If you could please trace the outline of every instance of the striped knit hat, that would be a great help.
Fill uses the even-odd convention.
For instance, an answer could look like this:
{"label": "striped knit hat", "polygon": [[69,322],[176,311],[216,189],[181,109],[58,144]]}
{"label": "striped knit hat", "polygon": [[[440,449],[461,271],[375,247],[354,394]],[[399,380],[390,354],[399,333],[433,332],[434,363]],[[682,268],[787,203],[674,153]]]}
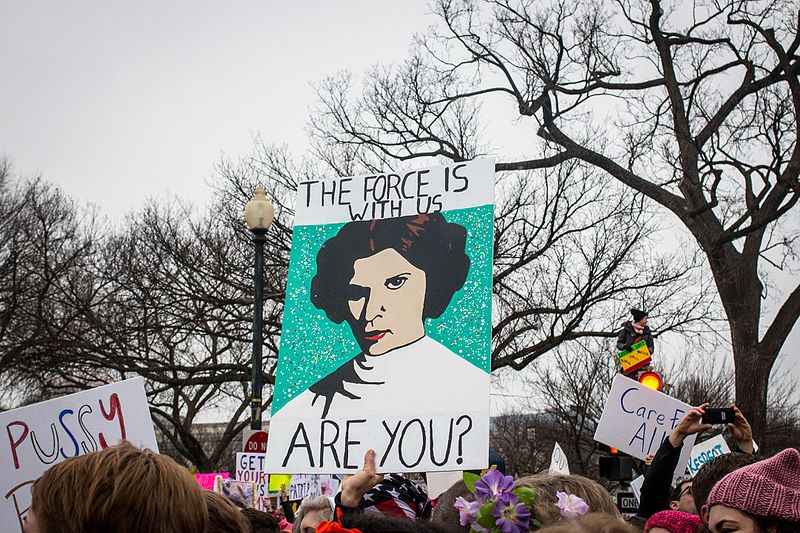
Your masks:
{"label": "striped knit hat", "polygon": [[727,475],[714,486],[703,509],[708,510],[715,505],[724,505],[756,516],[800,523],[800,454],[797,450],[789,448],[769,458],[739,469]]}

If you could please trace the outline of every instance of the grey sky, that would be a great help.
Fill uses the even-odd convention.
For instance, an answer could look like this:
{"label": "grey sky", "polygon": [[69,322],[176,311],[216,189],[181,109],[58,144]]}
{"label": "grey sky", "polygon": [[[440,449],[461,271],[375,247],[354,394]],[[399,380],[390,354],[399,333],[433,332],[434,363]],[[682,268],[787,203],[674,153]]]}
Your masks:
{"label": "grey sky", "polygon": [[404,59],[413,33],[432,23],[426,1],[372,2],[349,0],[302,2],[253,1],[228,3],[179,0],[166,2],[5,1],[0,22],[0,64],[3,74],[0,93],[0,154],[9,157],[20,175],[40,174],[61,186],[76,199],[98,205],[112,220],[141,205],[143,198],[173,193],[201,202],[208,197],[206,181],[219,154],[243,155],[251,148],[253,135],[260,132],[268,142],[284,143],[301,152],[308,109],[315,99],[310,84],[337,70],[347,68],[359,72],[375,63]]}

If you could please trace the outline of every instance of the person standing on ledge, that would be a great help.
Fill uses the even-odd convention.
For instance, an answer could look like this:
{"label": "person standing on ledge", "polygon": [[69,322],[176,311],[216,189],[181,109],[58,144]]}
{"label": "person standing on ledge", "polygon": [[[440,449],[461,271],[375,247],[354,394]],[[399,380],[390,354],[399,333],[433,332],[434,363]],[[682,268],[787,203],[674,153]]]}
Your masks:
{"label": "person standing on ledge", "polygon": [[633,320],[624,322],[622,326],[622,330],[619,334],[617,341],[617,347],[618,351],[630,351],[633,345],[642,340],[646,341],[651,357],[654,353],[654,343],[651,330],[647,325],[648,317],[648,312],[632,308],[630,310]]}

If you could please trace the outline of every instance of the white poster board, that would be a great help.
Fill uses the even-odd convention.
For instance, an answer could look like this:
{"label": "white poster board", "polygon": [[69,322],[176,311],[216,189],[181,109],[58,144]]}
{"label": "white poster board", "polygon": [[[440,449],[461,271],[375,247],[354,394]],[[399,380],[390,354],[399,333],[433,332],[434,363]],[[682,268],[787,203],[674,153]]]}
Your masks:
{"label": "white poster board", "polygon": [[554,475],[569,475],[570,473],[567,456],[557,442],[554,445],[554,449],[551,457],[551,461],[549,469],[549,474]]}
{"label": "white poster board", "polygon": [[731,451],[722,435],[718,435],[714,437],[694,446],[687,466],[690,476],[694,477],[697,473],[706,463],[719,456],[731,453]]}
{"label": "white poster board", "polygon": [[[644,461],[648,455],[655,455],[661,445],[691,407],[686,404],[663,393],[646,388],[638,382],[623,375],[617,375],[614,380],[603,412],[593,439]],[[673,479],[683,476],[697,435],[691,435],[685,439],[680,458]]]}
{"label": "white poster board", "polygon": [[268,484],[268,476],[264,468],[265,464],[265,454],[261,453],[250,453],[238,452],[236,455],[236,464],[235,479],[239,481],[248,482],[256,484]]}
{"label": "white poster board", "polygon": [[145,393],[143,378],[134,378],[117,383],[0,413],[0,424],[3,436],[0,440],[0,455],[3,459],[0,465],[0,531],[11,533],[22,532],[22,518],[30,507],[32,483],[51,466],[69,458],[99,450],[126,440],[139,447],[158,451],[155,435]]}
{"label": "white poster board", "polygon": [[429,499],[433,500],[437,498],[443,493],[459,481],[463,480],[463,471],[454,471],[452,472],[430,472],[426,473],[426,486]]}
{"label": "white poster board", "polygon": [[327,496],[333,496],[338,492],[339,480],[333,476],[329,475],[315,475],[311,474],[299,475],[292,475],[292,480],[288,492],[288,500],[292,501],[297,500],[301,500],[308,497]]}
{"label": "white poster board", "polygon": [[492,259],[495,162],[488,159],[476,160],[357,176],[306,180],[298,183],[283,323],[268,442],[266,470],[271,474],[345,474],[358,472],[368,449],[375,449],[378,472],[425,472],[482,469],[487,466],[489,435],[492,304]]}
{"label": "white poster board", "polygon": [[641,491],[645,476],[641,475],[631,481],[630,484],[631,489],[635,496],[637,501],[641,502]]}

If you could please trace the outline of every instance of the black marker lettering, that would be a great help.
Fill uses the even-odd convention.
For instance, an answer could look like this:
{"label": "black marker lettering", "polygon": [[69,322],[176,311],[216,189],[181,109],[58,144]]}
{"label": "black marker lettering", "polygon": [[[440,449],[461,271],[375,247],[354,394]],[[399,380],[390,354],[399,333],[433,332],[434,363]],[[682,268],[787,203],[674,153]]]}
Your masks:
{"label": "black marker lettering", "polygon": [[[290,446],[282,465],[284,468],[287,464],[289,459],[295,448],[305,448],[308,455],[309,465],[313,468],[315,465],[309,441],[306,431],[302,422],[299,423],[291,442]],[[304,442],[300,444],[297,444],[298,437],[302,433]]]}
{"label": "black marker lettering", "polygon": [[[398,446],[399,456],[401,462],[404,466],[409,468],[417,466],[421,461],[424,455],[426,446],[426,436],[424,424],[420,419],[413,419],[405,425],[401,434]],[[420,452],[416,461],[410,464],[405,461],[403,454],[403,441],[407,430],[415,423],[419,424],[421,438],[422,440],[420,448]]]}
{"label": "black marker lettering", "polygon": [[383,426],[386,430],[389,435],[390,439],[385,452],[381,460],[380,465],[383,466],[388,456],[395,441],[398,431],[402,422],[398,421],[396,426],[395,426],[394,430],[390,429],[385,420],[381,422]]}
{"label": "black marker lettering", "polygon": [[[337,468],[341,467],[337,452],[335,448],[335,443],[337,442],[340,432],[339,427],[333,420],[323,420],[321,424],[320,449],[319,460],[320,467],[324,467],[324,452],[325,448],[330,448]],[[332,425],[335,430],[335,434],[330,442],[325,442],[325,433],[326,424]]]}
{"label": "black marker lettering", "polygon": [[311,189],[311,185],[318,182],[316,180],[313,180],[309,181],[303,181],[298,184],[301,186],[305,186],[306,188],[306,207],[310,207]]}
{"label": "black marker lettering", "polygon": [[356,424],[365,423],[367,419],[360,419],[358,420],[349,420],[346,422],[345,441],[345,445],[343,461],[344,461],[343,467],[347,469],[358,469],[358,465],[350,465],[348,460],[350,455],[349,452],[350,445],[357,445],[362,443],[359,441],[350,441],[350,424]]}

